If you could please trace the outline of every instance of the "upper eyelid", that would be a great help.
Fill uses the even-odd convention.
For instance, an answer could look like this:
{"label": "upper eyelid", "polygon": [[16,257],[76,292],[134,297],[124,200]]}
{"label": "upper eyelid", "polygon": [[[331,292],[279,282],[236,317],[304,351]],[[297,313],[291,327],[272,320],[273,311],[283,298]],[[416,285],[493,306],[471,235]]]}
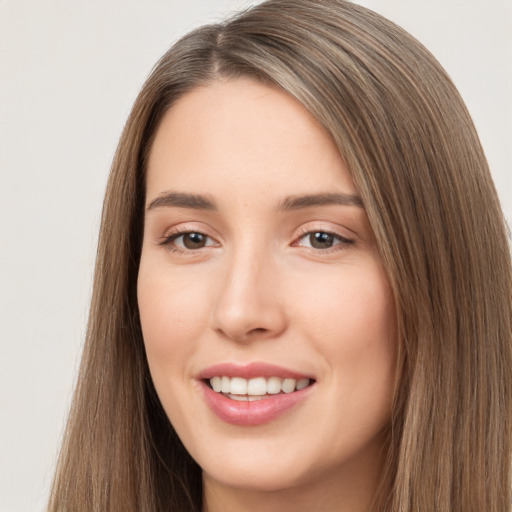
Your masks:
{"label": "upper eyelid", "polygon": [[340,232],[342,229],[340,226],[338,229],[330,227],[327,227],[320,222],[317,223],[314,221],[310,223],[306,223],[299,228],[298,229],[294,239],[297,240],[309,234],[317,232],[321,232],[329,234],[338,237],[342,239],[354,241],[353,239],[358,235],[354,231],[348,228],[344,228],[345,230],[350,232],[350,234],[346,235]]}
{"label": "upper eyelid", "polygon": [[173,241],[188,234],[200,234],[213,241],[218,244],[220,243],[216,238],[200,230],[184,229],[186,230],[177,230],[172,232],[168,232],[164,235],[161,238],[160,244],[163,245],[169,241]]}
{"label": "upper eyelid", "polygon": [[211,234],[213,230],[202,225],[198,227],[190,224],[194,223],[185,222],[184,223],[169,227],[170,228],[165,229],[161,238],[168,238],[174,235],[181,235],[189,233],[198,233],[213,239],[217,241],[220,237],[215,234]]}
{"label": "upper eyelid", "polygon": [[322,249],[311,248],[315,251],[322,252],[327,252],[334,249],[339,246],[344,246],[344,247],[355,244],[355,240],[345,237],[341,235],[323,230],[312,230],[296,238],[292,245],[301,247],[305,247],[308,249],[312,249],[309,247],[303,246],[299,244],[301,240],[314,233],[325,233],[334,237],[339,242],[328,248]]}
{"label": "upper eyelid", "polygon": [[309,230],[297,237],[297,240],[303,239],[309,235],[317,233],[324,233],[338,239],[343,240],[351,240],[346,237],[338,233],[326,230],[316,229],[312,229],[314,230]]}

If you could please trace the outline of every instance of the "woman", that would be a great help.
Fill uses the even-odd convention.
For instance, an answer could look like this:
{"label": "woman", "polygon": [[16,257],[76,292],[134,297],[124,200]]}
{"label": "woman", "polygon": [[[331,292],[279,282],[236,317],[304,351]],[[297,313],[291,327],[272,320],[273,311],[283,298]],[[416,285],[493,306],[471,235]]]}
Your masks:
{"label": "woman", "polygon": [[342,1],[270,0],[221,25],[204,27],[183,38],[160,60],[137,99],[120,142],[106,194],[87,341],[71,415],[51,499],[50,510],[191,510],[456,511],[510,511],[512,316],[512,276],[505,224],[480,144],[464,104],[443,70],[425,49],[402,30],[368,10]]}

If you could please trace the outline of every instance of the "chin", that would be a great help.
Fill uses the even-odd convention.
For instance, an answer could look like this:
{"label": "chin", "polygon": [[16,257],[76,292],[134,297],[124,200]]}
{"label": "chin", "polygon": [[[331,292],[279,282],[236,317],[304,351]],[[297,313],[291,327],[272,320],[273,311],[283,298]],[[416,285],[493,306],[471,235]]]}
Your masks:
{"label": "chin", "polygon": [[274,492],[283,491],[297,487],[302,486],[311,479],[311,475],[306,475],[289,467],[278,465],[272,462],[260,465],[242,464],[239,462],[228,467],[216,468],[211,472],[203,470],[203,479],[211,479],[226,487],[228,487],[242,491],[257,492]]}

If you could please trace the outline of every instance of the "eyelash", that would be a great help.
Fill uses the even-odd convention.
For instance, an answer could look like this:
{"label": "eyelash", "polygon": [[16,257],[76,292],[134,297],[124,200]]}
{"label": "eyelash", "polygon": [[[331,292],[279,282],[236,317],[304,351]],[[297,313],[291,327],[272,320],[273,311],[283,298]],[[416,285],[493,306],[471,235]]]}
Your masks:
{"label": "eyelash", "polygon": [[[349,246],[355,244],[355,241],[333,232],[327,230],[321,229],[314,229],[308,228],[303,230],[296,239],[296,241],[291,245],[296,246],[304,247],[316,253],[328,254],[334,252],[344,250]],[[315,234],[319,234],[326,235],[333,238],[336,243],[330,247],[321,249],[300,245],[299,242],[309,236],[310,237]]]}
{"label": "eyelash", "polygon": [[[316,253],[321,253],[326,254],[346,249],[347,246],[354,245],[355,241],[329,231],[320,229],[304,229],[295,240],[292,244],[292,246],[304,247]],[[214,244],[207,245],[194,249],[181,249],[174,244],[176,240],[187,235],[199,235],[209,240],[214,240],[213,238],[201,232],[187,229],[182,230],[178,228],[176,230],[163,238],[159,245],[165,247],[171,252],[178,254],[194,253],[204,248],[214,246]],[[326,235],[333,238],[336,243],[330,247],[321,249],[300,244],[299,242],[308,236],[310,237],[316,234]]]}
{"label": "eyelash", "polygon": [[[200,235],[204,237],[208,240],[214,240],[213,238],[201,232],[188,229],[182,229],[176,228],[176,230],[169,234],[164,237],[159,244],[160,246],[164,246],[171,252],[178,254],[184,254],[197,252],[200,248],[201,249],[205,247],[201,247],[197,249],[184,249],[177,247],[174,243],[178,238],[193,234],[196,235]],[[204,246],[208,248],[208,245]]]}

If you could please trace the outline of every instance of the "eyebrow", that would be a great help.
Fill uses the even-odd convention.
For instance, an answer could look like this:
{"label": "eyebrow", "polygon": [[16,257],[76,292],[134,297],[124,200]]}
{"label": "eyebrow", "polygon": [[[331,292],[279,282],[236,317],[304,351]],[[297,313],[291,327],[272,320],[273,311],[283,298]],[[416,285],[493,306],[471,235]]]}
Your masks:
{"label": "eyebrow", "polygon": [[322,193],[318,194],[314,194],[288,197],[280,203],[279,208],[281,210],[296,210],[315,207],[319,206],[334,205],[352,206],[363,207],[363,202],[360,196],[355,194],[335,193]]}
{"label": "eyebrow", "polygon": [[217,207],[214,201],[203,195],[185,193],[175,192],[165,192],[156,198],[147,206],[147,210],[150,210],[162,207],[176,207],[194,209],[216,211]]}
{"label": "eyebrow", "polygon": [[[357,194],[333,193],[320,193],[287,197],[279,203],[278,209],[282,211],[298,210],[307,208],[311,208],[319,206],[334,205],[352,206],[363,207],[363,201]],[[147,210],[150,210],[162,207],[174,207],[214,211],[218,210],[216,203],[211,199],[203,195],[177,192],[165,192],[156,198],[147,206]]]}

